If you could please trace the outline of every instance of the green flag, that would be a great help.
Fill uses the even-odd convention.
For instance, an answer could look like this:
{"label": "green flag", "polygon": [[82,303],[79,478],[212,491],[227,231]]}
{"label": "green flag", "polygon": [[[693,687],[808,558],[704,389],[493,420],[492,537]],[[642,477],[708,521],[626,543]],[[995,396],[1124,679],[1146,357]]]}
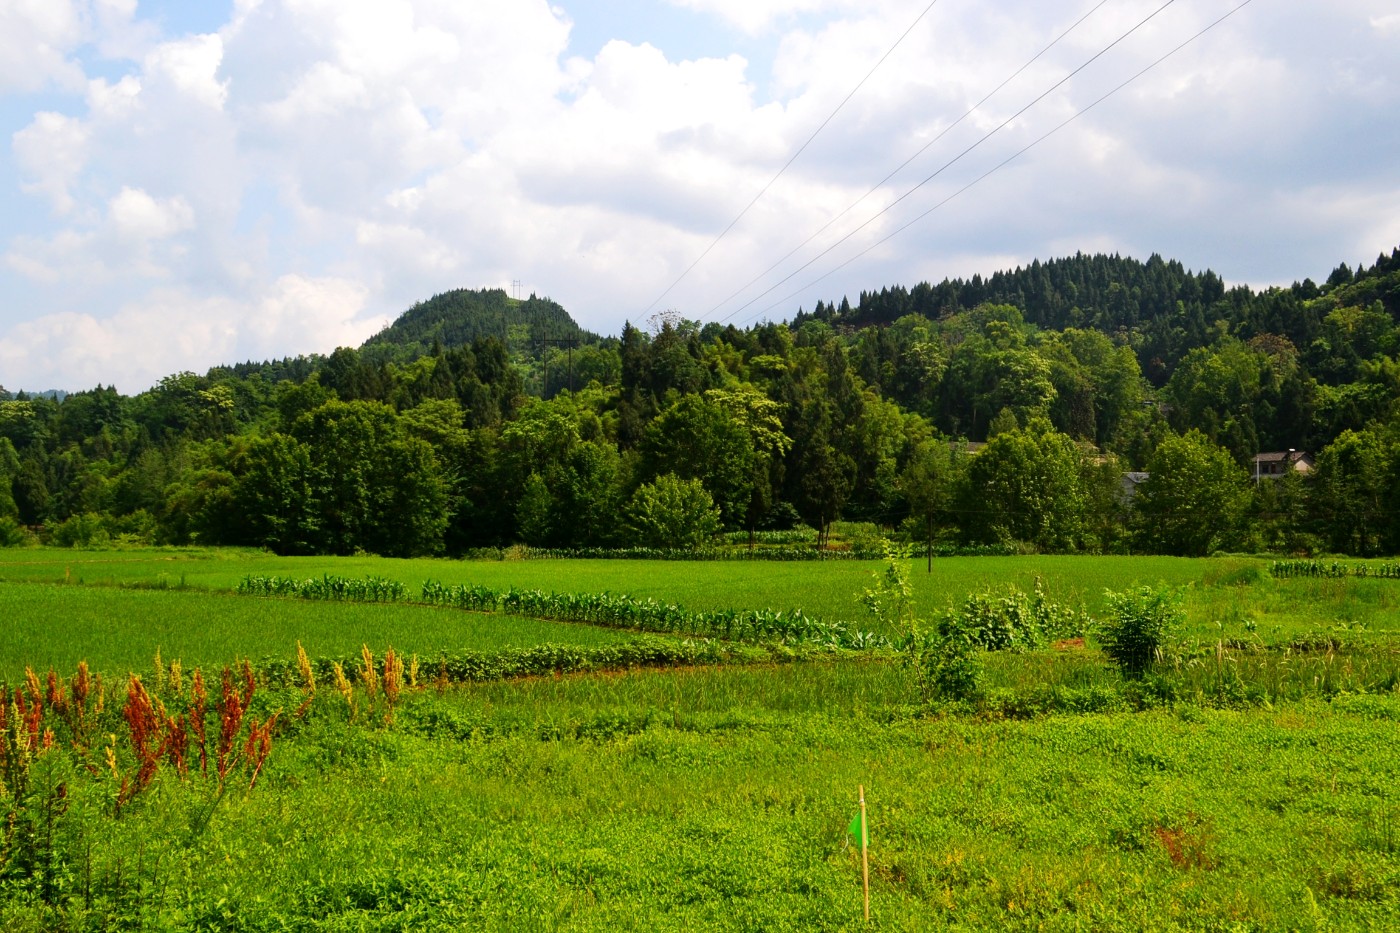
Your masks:
{"label": "green flag", "polygon": [[848,832],[855,846],[860,847],[864,844],[868,844],[868,825],[863,826],[863,813],[857,812],[848,826]]}

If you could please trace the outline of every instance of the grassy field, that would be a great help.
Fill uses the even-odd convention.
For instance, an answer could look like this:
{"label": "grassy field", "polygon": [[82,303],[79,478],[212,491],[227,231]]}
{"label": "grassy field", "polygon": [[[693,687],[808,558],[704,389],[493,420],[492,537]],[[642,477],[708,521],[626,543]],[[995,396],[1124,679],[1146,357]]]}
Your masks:
{"label": "grassy field", "polygon": [[[397,560],[374,557],[294,558],[236,549],[151,550],[91,552],[54,549],[0,549],[0,581],[57,582],[230,591],[247,575],[382,577],[404,583],[414,593],[424,580],[570,592],[616,592],[671,602],[693,609],[798,609],[822,619],[864,621],[858,598],[880,563],[853,561],[769,563],[582,560],[495,561]],[[1040,578],[1051,599],[1097,614],[1103,610],[1103,592],[1144,584],[1183,588],[1191,634],[1204,639],[1253,631],[1271,642],[1338,625],[1384,633],[1400,633],[1400,581],[1369,578],[1270,580],[1266,560],[1240,557],[1204,558],[1085,556],[938,558],[929,574],[921,561],[910,562],[910,579],[918,611],[930,617],[977,590],[1015,586],[1029,591]]]}
{"label": "grassy field", "polygon": [[[400,709],[393,727],[350,723],[338,696],[326,697],[279,739],[262,784],[214,803],[207,785],[166,776],[75,852],[67,928],[100,919],[119,928],[226,930],[862,930],[859,858],[844,842],[858,784],[865,784],[870,809],[873,930],[1387,930],[1400,919],[1400,756],[1393,741],[1400,705],[1395,696],[1298,703],[1285,709],[1216,710],[1185,706],[1148,713],[1046,717],[1016,722],[912,715],[907,686],[894,665],[814,664],[771,670],[714,669],[536,680],[421,694]],[[52,929],[59,912],[14,895],[0,902],[0,927],[11,931]],[[102,802],[74,792],[70,816]]]}
{"label": "grassy field", "polygon": [[[69,672],[80,658],[108,675],[105,711],[80,714],[49,697],[28,741],[15,704],[0,735],[0,930],[859,930],[860,864],[844,837],[862,783],[871,807],[872,926],[879,930],[1336,931],[1400,929],[1400,646],[1394,641],[1400,580],[1273,580],[1256,559],[1054,558],[947,559],[910,575],[920,607],[932,613],[976,590],[1042,578],[1051,597],[1101,611],[1101,590],[1159,581],[1183,588],[1190,624],[1166,662],[1146,681],[1127,681],[1092,645],[985,657],[984,693],[978,703],[926,706],[907,667],[887,653],[802,653],[781,663],[537,676],[407,692],[394,702],[351,670],[353,707],[324,678],[319,694],[261,685],[246,712],[261,722],[278,713],[268,760],[252,790],[245,759],[225,786],[133,737],[126,671],[142,670],[163,715],[188,715],[194,695],[150,672],[154,652],[211,670],[242,657],[290,659],[299,639],[312,655],[351,656],[363,645],[425,655],[556,643],[605,647],[631,632],[403,604],[365,605],[235,596],[230,590],[247,574],[383,576],[415,588],[424,580],[650,596],[694,608],[793,607],[830,618],[861,618],[855,601],[877,565],[526,561],[494,562],[281,559],[254,552],[0,552],[0,679],[16,684],[25,666]],[[1287,640],[1311,633],[1343,634],[1345,646],[1297,650]],[[133,793],[143,747],[156,763],[148,787]],[[54,749],[40,752],[42,727],[54,729]]]}
{"label": "grassy field", "polygon": [[211,667],[243,658],[292,657],[298,639],[311,656],[353,656],[365,643],[380,651],[391,645],[402,653],[432,656],[446,652],[524,647],[545,642],[591,646],[630,638],[630,632],[499,615],[486,615],[424,606],[333,604],[286,599],[260,599],[221,593],[88,586],[0,583],[0,616],[5,637],[0,640],[0,680],[16,681],[26,669],[72,671],[80,660],[87,660],[94,670],[114,675],[147,670],[157,650],[167,661],[178,659],[187,667]]}

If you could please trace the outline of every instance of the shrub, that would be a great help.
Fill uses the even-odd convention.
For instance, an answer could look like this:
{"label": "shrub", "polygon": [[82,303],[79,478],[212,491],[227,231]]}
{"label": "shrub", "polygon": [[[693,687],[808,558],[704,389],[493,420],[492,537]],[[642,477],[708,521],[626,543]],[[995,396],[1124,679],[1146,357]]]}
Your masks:
{"label": "shrub", "polygon": [[709,494],[698,480],[683,480],[671,473],[660,476],[654,483],[643,484],[634,494],[627,508],[627,525],[634,539],[646,546],[660,548],[699,548],[720,532],[720,513]]}
{"label": "shrub", "polygon": [[1099,639],[1106,654],[1128,676],[1138,678],[1148,671],[1160,653],[1163,644],[1185,618],[1179,592],[1163,587],[1142,586],[1122,592],[1107,591],[1105,595],[1109,608],[1109,616],[1099,624]]}
{"label": "shrub", "polygon": [[51,542],[54,546],[77,548],[101,548],[109,546],[111,542],[110,533],[103,527],[102,518],[98,514],[89,512],[71,516],[52,530]]}
{"label": "shrub", "polygon": [[8,516],[2,516],[0,520],[0,547],[17,547],[26,546],[37,543],[33,535],[13,518]]}
{"label": "shrub", "polygon": [[1025,651],[1044,646],[1049,638],[1066,638],[1083,634],[1084,620],[1081,613],[1047,599],[1041,581],[1037,579],[1033,592],[1028,594],[1014,587],[1001,593],[988,589],[968,596],[959,608],[946,612],[938,625],[938,632],[945,637],[957,637],[990,651]]}
{"label": "shrub", "polygon": [[970,701],[978,699],[983,693],[984,666],[978,647],[968,639],[952,635],[934,635],[929,637],[915,654],[919,684],[925,700],[934,699],[957,701]]}

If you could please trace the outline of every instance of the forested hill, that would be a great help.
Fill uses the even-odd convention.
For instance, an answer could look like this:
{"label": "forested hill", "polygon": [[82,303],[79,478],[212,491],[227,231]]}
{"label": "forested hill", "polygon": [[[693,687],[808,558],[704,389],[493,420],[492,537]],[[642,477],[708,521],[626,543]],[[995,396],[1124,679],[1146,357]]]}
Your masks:
{"label": "forested hill", "polygon": [[493,337],[506,344],[525,343],[527,351],[536,351],[536,344],[563,341],[598,343],[600,336],[581,329],[559,303],[532,295],[525,301],[512,299],[501,289],[455,289],[415,304],[389,326],[365,342],[362,349],[377,346],[396,347],[395,357],[410,359],[432,352],[435,343],[445,347],[464,346],[482,338]]}
{"label": "forested hill", "polygon": [[[715,530],[780,530],[799,520],[821,530],[840,518],[875,523],[924,539],[931,532],[959,546],[1206,553],[1217,548],[1400,554],[1400,293],[1399,248],[1358,272],[1341,264],[1324,280],[1255,292],[1163,260],[1079,255],[973,280],[867,292],[855,307],[822,305],[792,324],[765,322],[746,329],[663,316],[604,340],[582,330],[551,300],[512,301],[501,290],[449,292],[417,305],[361,348],[170,376],[132,398],[103,387],[58,398],[0,392],[0,545],[38,540],[87,545],[118,540],[263,546],[287,553],[430,554],[511,545],[584,548],[705,542]],[[1314,458],[1309,478],[1261,484],[1259,455],[1293,450]],[[1129,501],[1122,496],[1125,470],[1152,476]]]}
{"label": "forested hill", "polygon": [[[873,325],[888,325],[910,314],[935,319],[990,304],[1018,307],[1024,320],[1044,330],[1094,329],[1134,346],[1145,375],[1158,386],[1164,384],[1175,365],[1189,350],[1210,344],[1220,321],[1236,336],[1246,340],[1265,334],[1282,336],[1303,350],[1323,335],[1325,316],[1336,307],[1370,307],[1377,303],[1394,318],[1400,318],[1400,247],[1388,256],[1382,254],[1371,268],[1338,266],[1320,287],[1308,278],[1290,288],[1255,292],[1244,286],[1227,289],[1221,278],[1210,270],[1197,273],[1155,254],[1145,261],[1117,256],[1079,254],[982,276],[862,292],[854,308],[844,298],[839,306],[820,302],[812,312],[798,315],[794,327],[811,318],[841,329],[856,330]],[[1325,295],[1334,301],[1317,302]]]}

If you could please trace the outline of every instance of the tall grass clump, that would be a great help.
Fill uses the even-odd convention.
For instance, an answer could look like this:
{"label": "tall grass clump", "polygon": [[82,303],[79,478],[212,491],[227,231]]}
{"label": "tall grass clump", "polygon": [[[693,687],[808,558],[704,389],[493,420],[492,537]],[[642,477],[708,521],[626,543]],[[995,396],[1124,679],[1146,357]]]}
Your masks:
{"label": "tall grass clump", "polygon": [[886,543],[884,568],[873,572],[874,584],[862,592],[860,601],[876,620],[888,629],[899,632],[906,665],[912,669],[923,702],[927,704],[936,700],[967,701],[981,696],[984,673],[978,644],[962,632],[940,625],[930,629],[915,611],[907,569],[910,551],[900,545]]}
{"label": "tall grass clump", "polygon": [[1145,585],[1120,592],[1106,591],[1107,616],[1099,623],[1098,637],[1105,653],[1128,677],[1139,678],[1149,671],[1160,656],[1165,643],[1184,621],[1185,613],[1179,592],[1165,587],[1153,587]]}

